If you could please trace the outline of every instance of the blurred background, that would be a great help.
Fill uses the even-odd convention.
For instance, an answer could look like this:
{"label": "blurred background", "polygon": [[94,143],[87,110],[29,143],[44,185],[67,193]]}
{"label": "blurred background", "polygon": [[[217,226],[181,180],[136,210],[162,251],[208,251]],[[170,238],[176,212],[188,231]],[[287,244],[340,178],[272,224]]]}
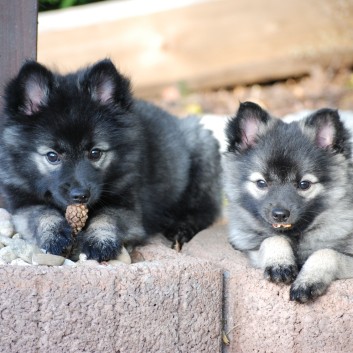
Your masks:
{"label": "blurred background", "polygon": [[230,115],[235,112],[240,101],[253,100],[269,110],[277,117],[300,110],[321,108],[326,106],[343,110],[353,110],[353,0],[143,0],[39,0],[38,37],[38,61],[65,73],[106,57],[111,58],[120,70],[131,78],[135,95],[151,100],[177,115],[194,114],[219,114]]}

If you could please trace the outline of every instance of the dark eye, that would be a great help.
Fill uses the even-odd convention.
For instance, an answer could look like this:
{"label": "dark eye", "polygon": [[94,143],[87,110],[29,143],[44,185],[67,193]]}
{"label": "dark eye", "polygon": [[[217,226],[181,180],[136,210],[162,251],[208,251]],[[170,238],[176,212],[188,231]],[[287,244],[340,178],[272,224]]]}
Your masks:
{"label": "dark eye", "polygon": [[309,189],[311,187],[312,183],[309,181],[304,180],[304,181],[299,182],[298,187],[300,190],[304,190],[304,191]]}
{"label": "dark eye", "polygon": [[98,161],[101,157],[103,153],[100,149],[95,148],[93,149],[89,152],[88,158],[93,161]]}
{"label": "dark eye", "polygon": [[54,164],[59,164],[61,161],[59,154],[55,152],[51,151],[46,154],[46,157],[49,163]]}
{"label": "dark eye", "polygon": [[259,180],[255,182],[257,183],[256,184],[259,189],[262,189],[267,188],[268,185],[265,180]]}

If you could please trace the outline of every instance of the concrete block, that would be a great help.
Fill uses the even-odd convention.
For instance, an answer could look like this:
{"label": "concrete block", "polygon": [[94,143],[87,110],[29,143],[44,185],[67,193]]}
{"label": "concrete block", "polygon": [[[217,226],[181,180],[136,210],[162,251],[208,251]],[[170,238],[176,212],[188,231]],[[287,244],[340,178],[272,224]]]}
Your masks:
{"label": "concrete block", "polygon": [[140,248],[135,256],[141,262],[115,267],[40,267],[0,266],[0,352],[6,353],[23,352],[29,353],[72,352],[112,353],[195,352],[221,352],[222,304],[222,271],[209,262],[182,255],[157,242]]}
{"label": "concrete block", "polygon": [[292,353],[353,353],[353,279],[336,281],[331,285],[327,293],[316,301],[306,304],[301,304],[289,301],[289,286],[284,285],[280,286],[269,282],[263,279],[262,270],[251,268],[243,254],[233,249],[227,242],[227,226],[219,225],[200,233],[183,247],[183,253],[212,261],[224,270],[224,317],[225,325],[224,329],[230,341],[229,345],[224,347],[224,353],[248,353],[253,352]]}

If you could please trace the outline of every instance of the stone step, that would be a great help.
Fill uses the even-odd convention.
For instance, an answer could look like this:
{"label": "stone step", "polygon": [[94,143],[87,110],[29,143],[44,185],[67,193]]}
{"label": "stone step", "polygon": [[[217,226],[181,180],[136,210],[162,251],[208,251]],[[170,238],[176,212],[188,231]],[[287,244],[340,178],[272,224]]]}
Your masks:
{"label": "stone step", "polygon": [[[94,267],[0,266],[0,334],[1,339],[0,352],[22,352],[25,346],[27,353],[74,352],[133,352],[230,353],[255,352],[332,353],[336,352],[351,353],[353,345],[352,325],[353,319],[353,279],[337,281],[331,285],[326,295],[309,304],[300,304],[289,301],[289,287],[272,284],[263,279],[261,271],[250,267],[245,257],[227,243],[227,225],[217,225],[196,235],[189,243],[184,245],[182,253],[176,253],[163,238],[157,237],[148,245],[137,248],[133,255],[134,264],[130,265],[122,264],[117,267]],[[225,334],[222,345],[222,328]]]}
{"label": "stone step", "polygon": [[353,353],[353,279],[336,281],[330,286],[328,292],[316,301],[305,304],[301,304],[289,301],[289,287],[285,285],[281,286],[269,282],[263,279],[261,270],[250,267],[244,255],[232,248],[227,241],[227,225],[218,225],[196,235],[190,242],[183,247],[183,253],[195,257],[213,262],[224,271],[224,329],[230,344],[224,348],[223,353],[240,353],[261,352],[284,353]]}
{"label": "stone step", "polygon": [[223,280],[222,269],[209,262],[177,253],[169,248],[157,239],[154,243],[140,248],[134,254],[135,263],[116,267],[103,266],[87,267],[58,267],[36,266],[26,267],[5,265],[0,267],[0,352],[8,353],[21,352],[31,353],[70,352],[114,353],[193,352],[221,352],[222,308]]}

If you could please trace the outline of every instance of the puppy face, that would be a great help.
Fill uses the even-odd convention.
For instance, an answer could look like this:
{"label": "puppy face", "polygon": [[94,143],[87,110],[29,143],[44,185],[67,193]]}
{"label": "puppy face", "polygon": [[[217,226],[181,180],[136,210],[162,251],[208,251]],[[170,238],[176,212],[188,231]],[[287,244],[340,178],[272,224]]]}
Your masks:
{"label": "puppy face", "polygon": [[[21,159],[21,163],[17,163],[19,182],[24,179],[31,192],[35,191],[40,199],[53,203],[62,208],[73,203],[85,203],[93,205],[101,200],[103,196],[108,197],[109,192],[123,186],[125,176],[133,172],[134,168],[133,161],[137,159],[139,148],[134,148],[139,138],[139,129],[135,128],[135,120],[130,110],[131,98],[128,81],[118,73],[111,61],[105,60],[74,75],[61,76],[53,73],[39,64],[32,62],[25,64],[18,75],[7,87],[7,109],[9,119],[5,125],[2,139],[11,155],[6,158]],[[112,172],[121,177],[115,184],[111,184]]]}
{"label": "puppy face", "polygon": [[318,177],[311,173],[302,173],[295,171],[293,165],[287,164],[288,171],[284,172],[282,169],[280,175],[276,170],[260,169],[261,172],[257,171],[249,174],[244,184],[245,187],[244,198],[249,201],[245,204],[247,208],[257,219],[265,227],[272,231],[290,233],[294,234],[303,231],[312,221],[324,196],[324,186],[320,181]]}
{"label": "puppy face", "polygon": [[41,185],[46,187],[44,192],[46,197],[51,198],[57,203],[65,207],[69,204],[76,203],[86,203],[92,205],[96,203],[100,198],[102,193],[105,176],[114,158],[115,151],[110,149],[108,143],[87,144],[84,148],[74,150],[68,146],[67,148],[61,147],[61,141],[57,141],[54,145],[38,145],[36,151],[32,152],[30,156],[32,162],[36,167],[41,179]]}
{"label": "puppy face", "polygon": [[[225,165],[226,177],[226,191],[232,205],[240,207],[252,216],[259,232],[261,228],[269,235],[277,232],[295,236],[308,229],[322,212],[329,209],[332,202],[340,197],[346,188],[347,176],[343,173],[346,168],[337,168],[340,163],[346,163],[350,153],[350,146],[345,143],[345,131],[339,123],[337,112],[329,110],[319,111],[301,124],[296,123],[286,124],[279,120],[271,118],[267,113],[258,106],[251,103],[244,103],[240,108],[236,118],[228,122],[227,134],[229,142]],[[344,171],[336,172],[340,169]]]}

